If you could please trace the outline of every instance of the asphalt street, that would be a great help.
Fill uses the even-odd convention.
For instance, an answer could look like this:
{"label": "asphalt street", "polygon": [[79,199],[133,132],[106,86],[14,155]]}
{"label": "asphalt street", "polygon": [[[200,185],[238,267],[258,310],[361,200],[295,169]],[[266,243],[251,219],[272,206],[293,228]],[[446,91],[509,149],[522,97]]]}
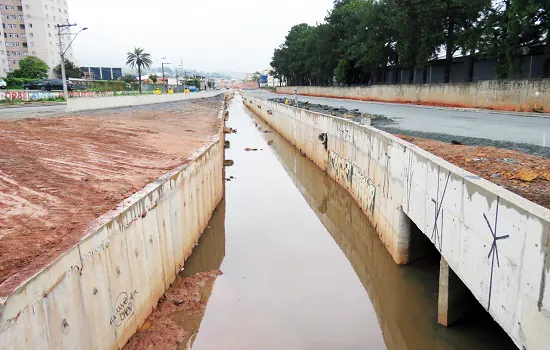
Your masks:
{"label": "asphalt street", "polygon": [[26,106],[6,107],[0,107],[0,120],[8,120],[30,118],[38,118],[59,116],[65,114],[66,104],[58,104],[56,105],[30,105]]}
{"label": "asphalt street", "polygon": [[[550,146],[550,118],[529,113],[500,112],[481,110],[448,108],[373,102],[367,102],[326,98],[299,96],[299,100],[335,107],[343,107],[351,110],[356,109],[363,113],[385,116],[394,120],[395,124],[385,126],[385,129],[392,128],[431,133],[440,133],[453,135],[529,144],[541,146]],[[290,95],[274,94],[259,90],[247,91],[256,96],[266,98],[294,97]]]}

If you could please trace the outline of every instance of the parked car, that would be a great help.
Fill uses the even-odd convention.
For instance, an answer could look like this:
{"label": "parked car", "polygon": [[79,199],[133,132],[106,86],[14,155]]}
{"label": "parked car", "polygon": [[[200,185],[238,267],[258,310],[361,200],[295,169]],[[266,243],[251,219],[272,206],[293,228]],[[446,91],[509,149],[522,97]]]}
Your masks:
{"label": "parked car", "polygon": [[[63,90],[63,80],[59,79],[54,79],[50,80],[39,80],[23,85],[24,90],[35,90],[46,91],[59,90]],[[69,80],[67,80],[67,87],[69,91],[73,91],[73,83]]]}
{"label": "parked car", "polygon": [[[49,91],[54,90],[63,90],[63,80],[61,79],[53,79],[48,81],[48,86],[47,90]],[[67,80],[67,87],[68,91],[72,91],[73,89],[73,83],[69,80]]]}
{"label": "parked car", "polygon": [[29,83],[23,85],[24,90],[35,90],[46,91],[48,88],[48,81],[42,80],[36,80],[38,81],[33,81]]}
{"label": "parked car", "polygon": [[2,79],[0,79],[0,89],[6,89],[7,87],[7,83]]}

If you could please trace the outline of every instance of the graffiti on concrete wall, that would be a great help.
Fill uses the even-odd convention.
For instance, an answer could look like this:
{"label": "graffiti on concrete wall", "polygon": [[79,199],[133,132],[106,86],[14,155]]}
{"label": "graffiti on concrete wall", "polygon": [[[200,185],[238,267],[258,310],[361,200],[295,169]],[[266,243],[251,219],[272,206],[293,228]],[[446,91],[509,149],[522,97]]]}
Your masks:
{"label": "graffiti on concrete wall", "polygon": [[134,314],[136,310],[135,296],[137,293],[136,289],[133,292],[129,294],[125,292],[120,293],[117,298],[115,304],[115,312],[110,319],[110,325],[115,325],[117,328],[121,325]]}
{"label": "graffiti on concrete wall", "polygon": [[329,174],[332,173],[336,178],[340,180],[342,185],[347,185],[351,186],[352,182],[353,172],[353,167],[351,163],[337,153],[330,151],[329,154],[328,166]]}
{"label": "graffiti on concrete wall", "polygon": [[113,96],[119,94],[112,91],[97,92],[95,91],[73,91],[69,92],[69,97],[86,97],[90,98],[99,97]]}
{"label": "graffiti on concrete wall", "polygon": [[335,152],[330,151],[329,154],[328,169],[328,173],[333,175],[334,178],[344,186],[349,186],[356,197],[362,208],[371,213],[371,215],[374,214],[376,195],[376,185],[368,176],[362,173],[360,168],[350,162]]}
{"label": "graffiti on concrete wall", "polygon": [[344,123],[336,123],[336,129],[337,133],[342,140],[346,142],[353,143],[352,136],[353,135],[352,128]]}
{"label": "graffiti on concrete wall", "polygon": [[366,210],[372,215],[374,214],[376,195],[376,187],[373,181],[363,174],[358,167],[354,165],[353,167],[352,182],[352,188],[355,195],[362,208]]}
{"label": "graffiti on concrete wall", "polygon": [[[63,98],[63,92],[55,91],[9,91],[7,92],[0,92],[0,100],[17,101],[36,101],[45,100],[53,98]],[[110,96],[121,95],[134,94],[131,92],[122,92],[106,91],[102,92],[90,91],[69,91],[69,97],[74,98],[78,98],[83,97],[90,98],[105,97]]]}
{"label": "graffiti on concrete wall", "polygon": [[0,100],[5,100],[12,101],[10,100],[32,101],[36,101],[48,99],[53,98],[58,98],[62,97],[63,93],[59,92],[39,91],[13,91],[11,92],[0,92]]}

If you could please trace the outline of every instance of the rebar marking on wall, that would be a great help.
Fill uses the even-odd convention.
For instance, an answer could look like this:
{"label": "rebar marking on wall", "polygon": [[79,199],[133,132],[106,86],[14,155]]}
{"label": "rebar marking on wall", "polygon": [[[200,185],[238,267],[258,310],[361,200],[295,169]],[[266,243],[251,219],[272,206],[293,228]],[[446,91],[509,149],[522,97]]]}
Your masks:
{"label": "rebar marking on wall", "polygon": [[490,311],[492,293],[493,277],[495,257],[497,262],[497,267],[501,267],[500,266],[497,241],[509,238],[509,235],[499,236],[497,232],[497,227],[499,212],[499,207],[500,197],[497,197],[497,203],[495,219],[494,228],[490,224],[486,214],[484,212],[483,216],[485,220],[493,238],[493,241],[487,259],[491,258],[491,268],[489,290],[488,304],[487,311]]}
{"label": "rebar marking on wall", "polygon": [[[440,175],[438,172],[437,200],[432,199],[435,205],[435,216],[434,225],[431,238],[435,246],[439,246],[439,250],[441,253],[442,249],[443,227],[444,214],[443,213],[442,206],[445,196],[449,181],[451,172],[449,170],[447,177],[444,189],[440,200],[439,199],[440,187],[439,182],[440,184]],[[438,220],[441,215],[441,223],[442,224],[438,225]]]}

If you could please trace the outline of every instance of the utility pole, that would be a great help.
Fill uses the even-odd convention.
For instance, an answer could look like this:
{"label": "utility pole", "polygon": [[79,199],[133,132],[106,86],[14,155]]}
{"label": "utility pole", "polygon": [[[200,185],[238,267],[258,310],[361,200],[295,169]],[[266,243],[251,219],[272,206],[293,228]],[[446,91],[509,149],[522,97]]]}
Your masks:
{"label": "utility pole", "polygon": [[176,83],[176,92],[178,92],[179,88],[178,73],[178,68],[176,65],[175,69]]}
{"label": "utility pole", "polygon": [[185,86],[187,83],[187,72],[188,71],[184,70],[185,80]]}
{"label": "utility pole", "polygon": [[164,66],[165,64],[168,65],[172,63],[166,63],[162,62],[161,64],[162,68],[162,72],[164,88],[164,91],[166,94],[167,90],[167,83],[165,79],[165,75]]}
{"label": "utility pole", "polygon": [[76,24],[72,24],[66,23],[68,24],[58,24],[54,27],[56,27],[58,31],[59,44],[61,63],[60,62],[61,68],[62,77],[63,85],[63,90],[64,98],[67,102],[68,98],[68,94],[67,81],[64,63],[65,57],[64,59],[65,53],[62,44],[62,32],[67,29],[71,27],[78,25]]}

